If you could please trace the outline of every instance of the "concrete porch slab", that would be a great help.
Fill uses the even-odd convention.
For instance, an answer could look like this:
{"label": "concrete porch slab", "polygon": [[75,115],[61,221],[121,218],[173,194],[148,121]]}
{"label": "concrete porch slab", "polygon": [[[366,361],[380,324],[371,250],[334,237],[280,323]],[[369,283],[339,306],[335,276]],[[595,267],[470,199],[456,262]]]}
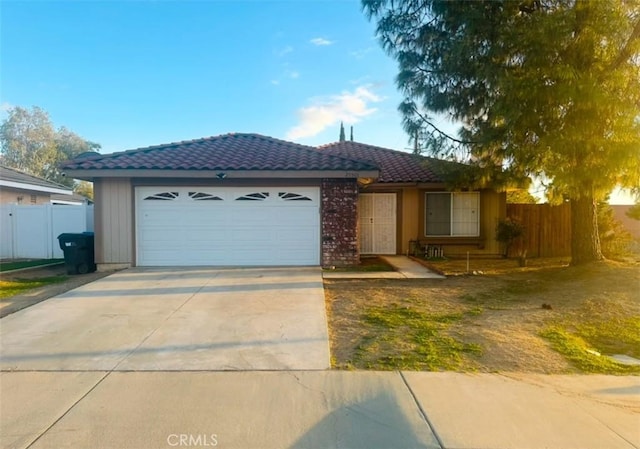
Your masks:
{"label": "concrete porch slab", "polygon": [[418,263],[405,256],[395,255],[397,256],[386,256],[379,256],[397,271],[366,272],[350,271],[339,272],[323,271],[323,279],[445,279],[445,277],[430,270]]}

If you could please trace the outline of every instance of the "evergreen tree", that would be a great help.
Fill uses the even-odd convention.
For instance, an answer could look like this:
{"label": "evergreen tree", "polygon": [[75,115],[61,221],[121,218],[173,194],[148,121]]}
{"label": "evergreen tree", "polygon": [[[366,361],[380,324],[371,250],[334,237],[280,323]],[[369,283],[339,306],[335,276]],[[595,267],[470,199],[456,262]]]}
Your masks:
{"label": "evergreen tree", "polygon": [[[532,176],[550,180],[546,194],[550,200],[568,198],[572,205],[572,264],[602,259],[597,223],[596,204],[617,185],[638,189],[640,181],[640,2],[636,0],[604,1],[576,0],[481,0],[473,1],[431,0],[363,0],[363,7],[368,16],[377,20],[377,30],[383,46],[399,63],[398,86],[406,97],[400,107],[408,136],[419,136],[421,149],[437,156],[460,156],[461,150],[491,178],[499,173],[511,180]],[[429,114],[444,114],[461,125],[457,136],[448,136],[435,126]]]}
{"label": "evergreen tree", "polygon": [[507,191],[506,198],[507,203],[526,204],[536,204],[539,199],[531,194],[528,190],[522,189],[518,189],[516,190],[511,190]]}
{"label": "evergreen tree", "polygon": [[340,129],[339,142],[345,142],[345,132],[344,127],[342,122],[341,121]]}

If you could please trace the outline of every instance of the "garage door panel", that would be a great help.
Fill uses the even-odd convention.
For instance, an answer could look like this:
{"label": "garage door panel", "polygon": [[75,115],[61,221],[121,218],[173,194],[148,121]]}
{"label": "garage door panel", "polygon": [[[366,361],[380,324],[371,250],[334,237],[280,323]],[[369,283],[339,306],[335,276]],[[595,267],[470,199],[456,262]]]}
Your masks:
{"label": "garage door panel", "polygon": [[237,206],[232,206],[229,211],[229,215],[233,223],[234,223],[238,226],[258,226],[262,224],[269,223],[277,218],[277,211],[271,208],[257,207],[256,208],[246,207],[241,208]]}
{"label": "garage door panel", "polygon": [[173,222],[175,219],[179,219],[180,215],[178,210],[174,211],[176,215],[173,217],[167,214],[167,208],[145,208],[143,217],[145,225],[146,226],[156,225],[161,224],[166,224],[167,219],[171,219]]}
{"label": "garage door panel", "polygon": [[302,226],[309,226],[309,223],[313,223],[319,219],[319,214],[318,209],[314,208],[310,208],[300,208],[288,211],[286,219],[280,220],[286,223],[291,225]]}
{"label": "garage door panel", "polygon": [[[233,256],[229,265],[250,265],[243,262],[250,258],[252,266],[295,265],[303,265],[308,264],[307,260],[308,258],[307,254],[304,252],[295,253],[289,252],[286,255],[274,256],[273,252],[266,250],[251,251],[246,249],[244,250],[238,250]],[[278,262],[273,261],[278,260]]]}
{"label": "garage door panel", "polygon": [[[319,229],[319,191],[318,187],[284,188],[259,188],[137,187],[136,192],[137,263],[141,266],[200,265],[236,266],[241,265],[315,265],[319,263],[320,244]],[[145,200],[148,196],[161,199]]]}
{"label": "garage door panel", "polygon": [[[182,259],[181,266],[216,265],[220,266],[225,264],[224,258],[220,253],[213,251],[194,251],[188,255],[188,257]],[[158,251],[150,250],[148,256],[148,258],[154,262],[154,266],[175,266],[176,251]]]}
{"label": "garage door panel", "polygon": [[318,235],[315,229],[306,229],[302,228],[287,227],[276,231],[275,237],[278,241],[295,243],[297,245],[301,244],[308,243],[309,246],[313,246],[317,245]]}
{"label": "garage door panel", "polygon": [[222,230],[217,230],[214,228],[204,228],[202,229],[190,229],[189,233],[186,236],[185,243],[190,244],[189,248],[196,248],[200,245],[205,245],[209,243],[223,243],[229,241],[229,232]]}
{"label": "garage door panel", "polygon": [[272,247],[272,230],[258,229],[246,227],[242,228],[237,228],[231,231],[231,240],[237,243],[238,246],[245,246],[249,244],[254,245],[258,245]]}
{"label": "garage door panel", "polygon": [[210,208],[183,208],[176,209],[176,213],[181,213],[180,217],[184,220],[195,222],[200,222],[205,223],[210,220],[214,220],[227,219],[225,212],[225,208],[220,207]]}
{"label": "garage door panel", "polygon": [[182,240],[182,232],[173,228],[169,227],[164,227],[162,228],[146,228],[141,234],[139,241],[144,243],[151,242],[165,242],[168,244],[178,241]]}

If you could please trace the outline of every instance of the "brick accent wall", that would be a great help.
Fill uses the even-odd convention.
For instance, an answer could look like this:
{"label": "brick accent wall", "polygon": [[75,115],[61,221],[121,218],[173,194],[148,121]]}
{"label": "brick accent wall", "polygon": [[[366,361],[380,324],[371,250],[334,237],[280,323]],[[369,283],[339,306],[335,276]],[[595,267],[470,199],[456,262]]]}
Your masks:
{"label": "brick accent wall", "polygon": [[321,218],[322,266],[351,266],[359,264],[357,205],[358,201],[358,187],[355,179],[341,179],[328,178],[322,179],[321,192]]}

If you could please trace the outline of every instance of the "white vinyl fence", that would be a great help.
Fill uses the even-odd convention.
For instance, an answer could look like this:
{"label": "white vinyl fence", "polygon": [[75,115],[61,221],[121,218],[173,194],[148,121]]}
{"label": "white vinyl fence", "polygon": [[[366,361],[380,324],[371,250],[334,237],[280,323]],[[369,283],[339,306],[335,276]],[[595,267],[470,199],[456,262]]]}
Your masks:
{"label": "white vinyl fence", "polygon": [[6,259],[21,258],[64,258],[63,253],[59,246],[57,236],[63,233],[75,233],[89,231],[93,231],[93,205],[55,205],[47,204],[45,205],[0,205],[0,258]]}

